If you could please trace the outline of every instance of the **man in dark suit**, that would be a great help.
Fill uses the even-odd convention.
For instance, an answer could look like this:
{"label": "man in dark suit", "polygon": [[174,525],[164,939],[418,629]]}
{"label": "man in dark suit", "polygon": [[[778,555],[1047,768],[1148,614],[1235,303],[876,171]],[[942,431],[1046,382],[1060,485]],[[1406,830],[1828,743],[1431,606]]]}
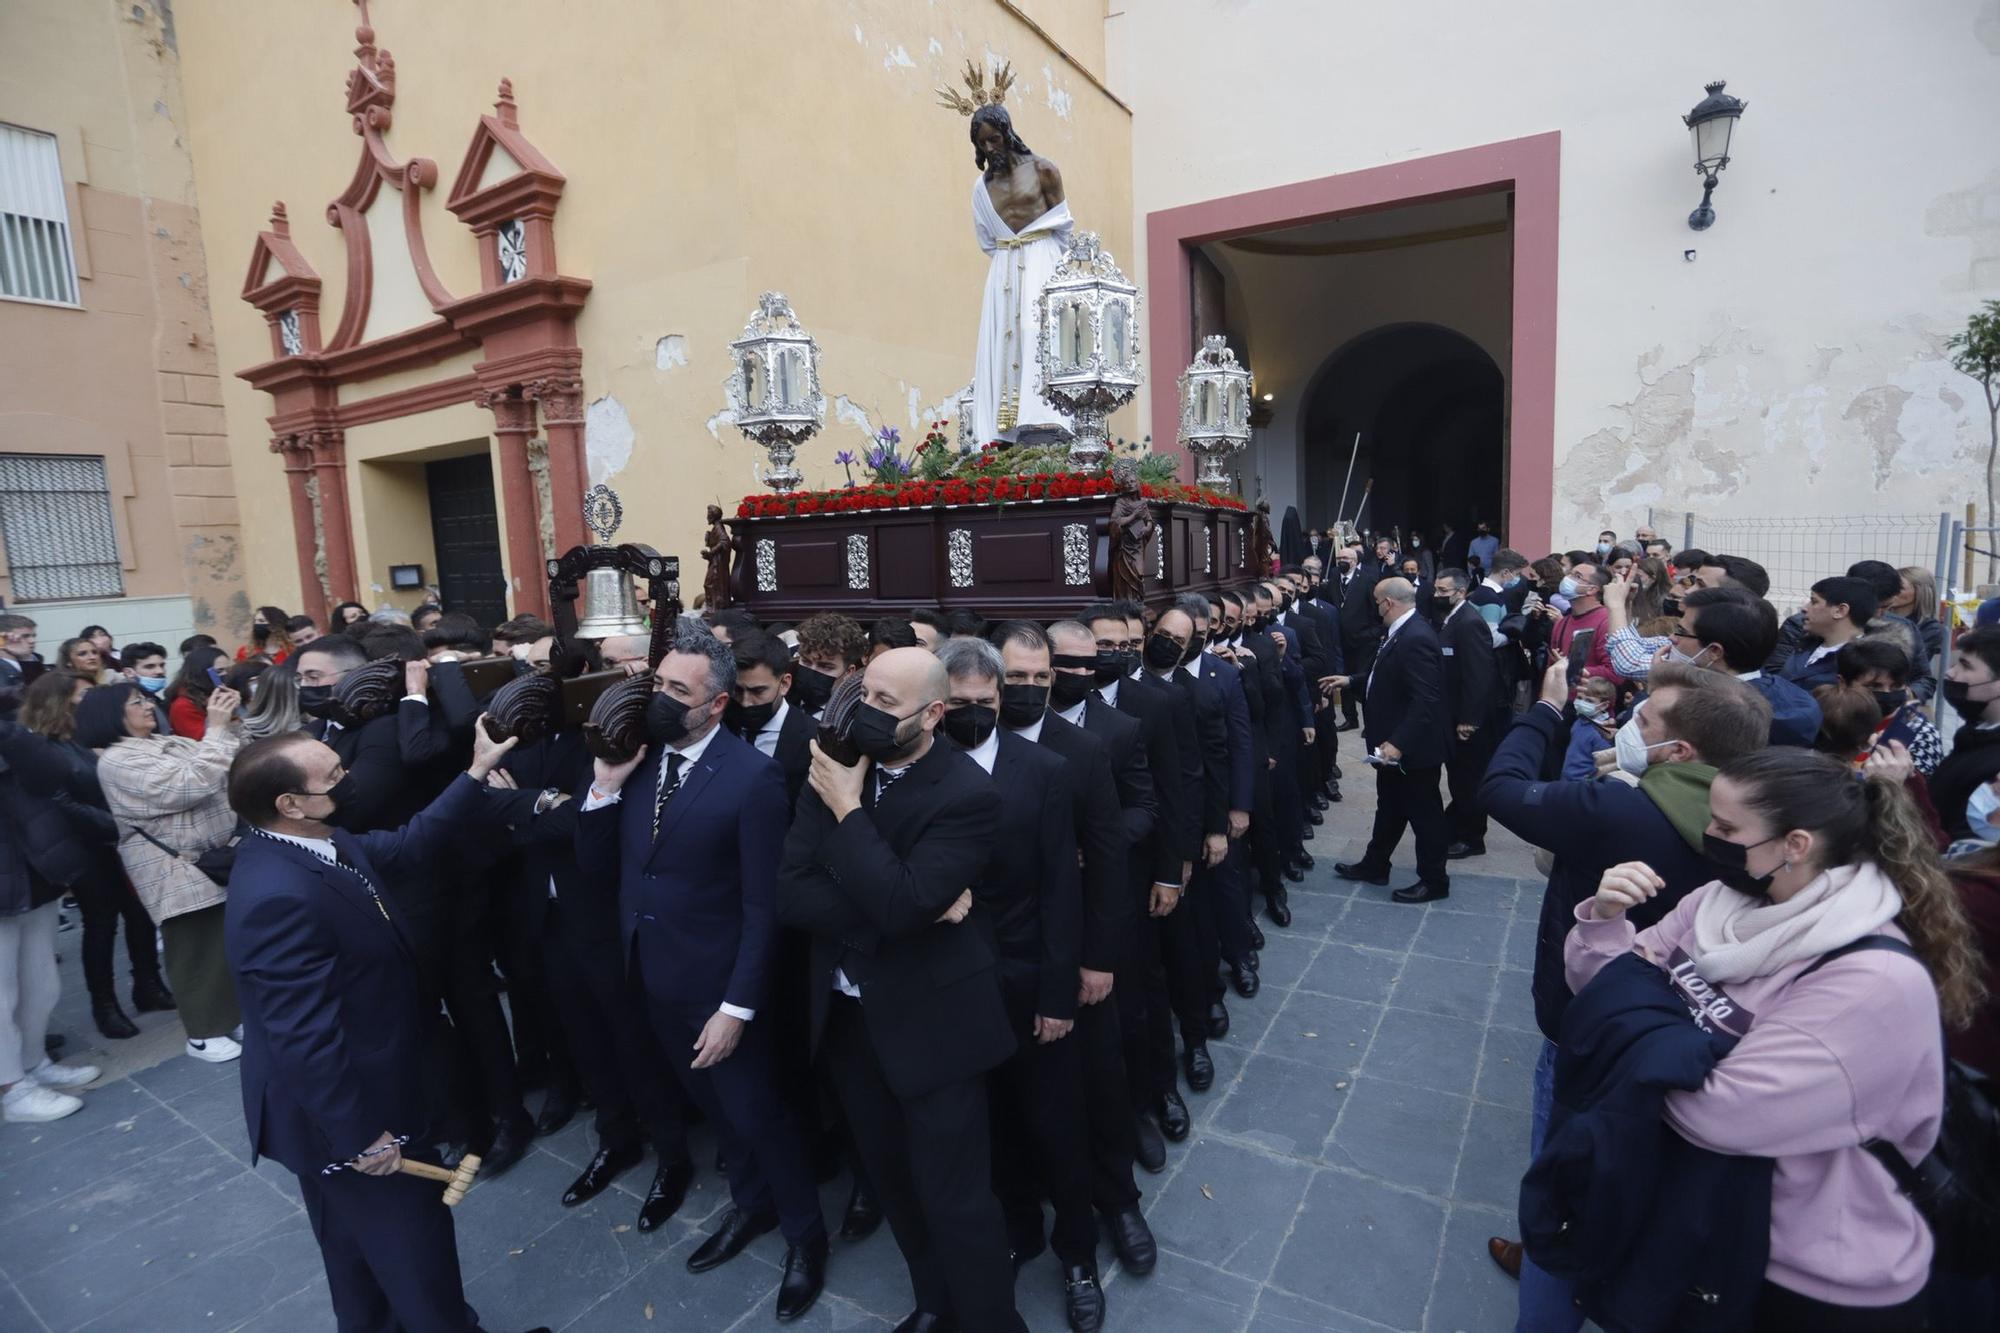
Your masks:
{"label": "man in dark suit", "polygon": [[779,893],[781,920],[813,933],[813,1030],[817,1056],[825,1063],[910,1274],[918,1309],[898,1326],[902,1333],[934,1333],[954,1326],[979,1333],[1024,1333],[1015,1306],[1003,1215],[992,1189],[985,1074],[1009,1058],[1016,1046],[1001,989],[991,914],[973,907],[973,892],[991,857],[1001,804],[993,783],[964,752],[936,738],[949,682],[937,658],[919,647],[885,651],[866,668],[864,697],[846,733],[863,757],[849,768],[814,746],[811,772],[784,848]]}
{"label": "man in dark suit", "polygon": [[[1383,627],[1371,593],[1378,575],[1362,567],[1362,556],[1359,547],[1348,547],[1336,553],[1335,578],[1329,581],[1326,598],[1338,606],[1343,640],[1343,650],[1347,671],[1340,673],[1356,681],[1365,681],[1377,646],[1383,636]],[[1344,719],[1340,730],[1356,730],[1361,690],[1351,684],[1342,690],[1341,711]]]}
{"label": "man in dark suit", "polygon": [[787,700],[792,684],[792,653],[782,640],[760,629],[738,630],[730,640],[736,663],[736,687],[725,716],[725,725],[779,765],[784,774],[789,809],[795,808],[810,765],[809,743],[817,732],[813,717]]}
{"label": "man in dark suit", "polygon": [[636,1221],[639,1232],[652,1232],[678,1211],[693,1176],[686,1138],[686,1107],[678,1082],[666,1073],[666,1060],[646,1018],[644,998],[633,989],[621,946],[617,883],[584,874],[574,850],[579,801],[561,798],[583,792],[594,771],[580,727],[570,726],[509,754],[503,766],[520,790],[540,793],[545,813],[514,827],[510,846],[520,863],[513,913],[540,944],[547,989],[583,1092],[595,1103],[598,1149],[560,1199],[571,1208],[594,1198],[640,1160],[649,1139],[659,1162]]}
{"label": "man in dark suit", "polygon": [[1194,878],[1209,890],[1197,893],[1195,903],[1199,952],[1198,972],[1211,1037],[1221,1038],[1227,1032],[1229,1020],[1217,966],[1226,959],[1246,999],[1260,990],[1257,959],[1250,939],[1248,899],[1243,885],[1244,861],[1237,848],[1248,827],[1254,802],[1253,743],[1248,701],[1235,664],[1211,651],[1220,629],[1219,605],[1198,594],[1185,594],[1175,599],[1175,608],[1190,618],[1193,634],[1179,672],[1204,685],[1220,707],[1226,750],[1226,795],[1225,828],[1221,837],[1205,836],[1203,861]]}
{"label": "man in dark suit", "polygon": [[492,815],[485,777],[510,747],[478,735],[471,766],[402,831],[352,834],[333,825],[344,768],[334,750],[300,732],[252,742],[233,761],[228,788],[232,807],[256,831],[239,846],[225,912],[225,943],[245,1021],[240,1083],[253,1157],[271,1156],[294,1172],[324,1261],[336,1319],[342,1328],[401,1328],[447,1333],[479,1329],[478,1318],[464,1300],[451,1215],[436,1184],[397,1172],[403,1143],[426,1144],[435,1108],[426,994],[402,909],[381,887],[390,875],[423,885],[464,826]]}
{"label": "man in dark suit", "polygon": [[[777,948],[776,883],[779,831],[787,820],[783,776],[776,764],[720,725],[736,679],[733,653],[703,627],[678,627],[656,669],[646,720],[649,744],[632,760],[614,766],[601,758],[578,820],[576,851],[584,875],[620,885],[621,948],[646,998],[654,1031],[688,1093],[713,1120],[728,1160],[733,1205],[712,1235],[688,1257],[688,1270],[703,1273],[737,1256],[757,1235],[781,1226],[788,1244],[777,1307],[779,1319],[796,1318],[813,1304],[823,1285],[828,1243],[813,1175],[798,1126],[778,1092],[771,1026],[754,1020],[769,998]],[[637,799],[624,799],[628,778]]]}
{"label": "man in dark suit", "polygon": [[[975,910],[993,916],[1002,991],[1017,1042],[1016,1052],[993,1073],[991,1088],[995,1188],[1002,1203],[1015,1270],[1052,1247],[1062,1268],[1068,1324],[1081,1333],[1095,1333],[1104,1319],[1104,1302],[1096,1264],[1096,1225],[1091,1205],[1087,1129],[1079,1042],[1074,1038],[1084,910],[1069,768],[1059,755],[1000,726],[1002,658],[984,639],[952,638],[937,649],[951,684],[941,729],[992,778],[1001,796],[1001,813],[992,859],[974,888]],[[1054,1206],[1054,1227],[1045,1239],[1041,1201],[1045,1191]]]}
{"label": "man in dark suit", "polygon": [[1445,813],[1451,837],[1446,859],[1463,859],[1485,853],[1486,818],[1476,795],[1500,729],[1501,702],[1492,632],[1478,610],[1467,601],[1471,586],[1470,573],[1457,567],[1438,572],[1433,596],[1440,621],[1439,634],[1444,671],[1445,711],[1452,726],[1447,770],[1451,802]]}
{"label": "man in dark suit", "polygon": [[[1133,1169],[1139,1150],[1134,1109],[1126,1076],[1116,1003],[1110,1001],[1119,973],[1135,955],[1143,882],[1135,890],[1130,852],[1151,833],[1151,786],[1136,723],[1090,697],[1088,667],[1073,664],[1063,672],[1060,699],[1050,636],[1032,622],[1014,621],[995,631],[1002,658],[1000,722],[1015,734],[1046,747],[1064,760],[1073,794],[1084,902],[1076,1023],[1071,1040],[1077,1044],[1089,1137],[1090,1199],[1109,1224],[1122,1267],[1138,1275],[1153,1270],[1158,1248],[1140,1209]],[[1090,645],[1088,631],[1073,621],[1059,626],[1073,649]],[[1164,1145],[1148,1120],[1159,1153],[1154,1168],[1164,1164]]]}
{"label": "man in dark suit", "polygon": [[1415,607],[1415,590],[1407,579],[1393,578],[1378,582],[1374,593],[1378,611],[1388,629],[1364,688],[1368,703],[1364,741],[1377,761],[1378,807],[1371,839],[1360,862],[1336,864],[1336,873],[1344,878],[1387,885],[1391,858],[1407,827],[1414,829],[1419,882],[1394,891],[1391,898],[1402,903],[1420,903],[1448,897],[1449,885],[1445,855],[1449,837],[1438,786],[1448,731],[1443,693],[1442,659],[1436,633]]}

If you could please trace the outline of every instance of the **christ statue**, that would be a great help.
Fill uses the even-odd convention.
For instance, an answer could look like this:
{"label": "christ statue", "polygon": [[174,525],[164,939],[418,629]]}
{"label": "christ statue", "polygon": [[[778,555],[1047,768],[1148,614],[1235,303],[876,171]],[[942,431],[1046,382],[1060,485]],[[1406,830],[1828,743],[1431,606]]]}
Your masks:
{"label": "christ statue", "polygon": [[1057,164],[1033,153],[1019,137],[1002,102],[1012,79],[1011,67],[996,72],[992,93],[985,92],[983,74],[970,64],[965,78],[972,97],[941,89],[946,104],[970,116],[970,138],[979,172],[972,189],[972,210],[977,242],[990,259],[979,327],[973,385],[974,440],[1013,443],[1028,438],[1068,438],[1067,418],[1042,397],[1038,351],[1040,291],[1063,260],[1073,226]]}

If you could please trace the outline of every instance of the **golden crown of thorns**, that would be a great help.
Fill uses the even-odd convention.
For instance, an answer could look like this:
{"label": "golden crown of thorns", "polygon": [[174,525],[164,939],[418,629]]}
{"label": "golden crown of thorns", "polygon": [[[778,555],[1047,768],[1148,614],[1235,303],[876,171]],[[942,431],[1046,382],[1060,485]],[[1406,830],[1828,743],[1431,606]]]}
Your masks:
{"label": "golden crown of thorns", "polygon": [[1009,61],[993,73],[991,90],[986,87],[986,72],[973,61],[968,59],[962,77],[969,94],[960,92],[945,84],[936,88],[940,105],[968,117],[984,106],[1000,106],[1015,77]]}

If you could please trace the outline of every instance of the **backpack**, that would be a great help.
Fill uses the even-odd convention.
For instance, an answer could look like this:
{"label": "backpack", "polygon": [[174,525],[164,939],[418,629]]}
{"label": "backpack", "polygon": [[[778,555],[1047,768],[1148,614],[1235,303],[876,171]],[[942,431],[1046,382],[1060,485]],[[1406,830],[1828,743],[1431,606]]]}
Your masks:
{"label": "backpack", "polygon": [[[1934,1269],[1973,1278],[2000,1273],[2000,1107],[1991,1078],[1946,1056],[1943,1116],[1936,1145],[1922,1161],[1912,1166],[1893,1145],[1875,1139],[1861,1145],[1890,1173],[1900,1191],[1910,1198],[1933,1232],[1936,1247]],[[1882,949],[1924,962],[1910,944],[1876,933],[1829,951],[1800,974],[1801,978],[1846,953]]]}

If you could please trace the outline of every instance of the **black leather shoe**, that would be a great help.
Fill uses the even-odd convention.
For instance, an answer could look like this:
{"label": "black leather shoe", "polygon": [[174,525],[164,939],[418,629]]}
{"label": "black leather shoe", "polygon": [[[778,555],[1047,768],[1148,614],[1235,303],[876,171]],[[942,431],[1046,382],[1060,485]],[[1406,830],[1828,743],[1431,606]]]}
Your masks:
{"label": "black leather shoe", "polygon": [[92,1001],[92,1014],[95,1024],[102,1035],[110,1039],[126,1039],[137,1036],[140,1030],[123,1011],[114,997],[106,997]]}
{"label": "black leather shoe", "polygon": [[1190,1089],[1196,1092],[1205,1092],[1212,1086],[1214,1078],[1214,1066],[1205,1045],[1197,1043],[1187,1047],[1183,1054],[1184,1072]]}
{"label": "black leather shoe", "polygon": [[177,1008],[176,999],[156,972],[149,976],[136,976],[133,984],[132,997],[135,1009],[139,1013],[172,1011]]}
{"label": "black leather shoe", "polygon": [[517,1117],[511,1117],[501,1122],[494,1134],[491,1146],[483,1156],[479,1174],[482,1179],[496,1178],[518,1164],[527,1152],[535,1131],[534,1122],[523,1113]]}
{"label": "black leather shoe", "polygon": [[882,1213],[879,1199],[857,1178],[854,1183],[839,1231],[840,1238],[849,1241],[858,1241],[871,1235],[881,1225]]}
{"label": "black leather shoe", "polygon": [[1386,886],[1389,882],[1388,870],[1377,870],[1362,862],[1355,863],[1336,863],[1334,869],[1336,876],[1348,880]]}
{"label": "black leather shoe", "polygon": [[1253,916],[1250,925],[1250,944],[1253,951],[1261,951],[1266,945],[1266,941],[1260,927],[1256,924]]}
{"label": "black leather shoe", "polygon": [[1160,1127],[1149,1114],[1141,1113],[1135,1117],[1135,1161],[1149,1173],[1157,1174],[1164,1170],[1166,1159],[1165,1141]]}
{"label": "black leather shoe", "polygon": [[1443,899],[1449,896],[1449,886],[1434,886],[1420,882],[1391,892],[1391,897],[1395,902],[1407,904],[1419,904]]}
{"label": "black leather shoe", "polygon": [[1287,895],[1281,891],[1267,896],[1266,914],[1276,925],[1282,928],[1289,927],[1292,920],[1292,914],[1289,908]]}
{"label": "black leather shoe", "polygon": [[1260,991],[1261,983],[1258,972],[1246,962],[1240,962],[1231,968],[1231,983],[1239,995],[1246,999],[1254,997]]}
{"label": "black leather shoe", "polygon": [[1308,810],[1306,817],[1308,824],[1315,826],[1324,825],[1324,817],[1316,807]]}
{"label": "black leather shoe", "polygon": [[[1260,972],[1260,957],[1259,948],[1252,948],[1246,952],[1241,961],[1243,965],[1253,972]],[[1260,947],[1261,945],[1261,932],[1259,932]]]}
{"label": "black leather shoe", "polygon": [[909,1315],[895,1327],[892,1333],[957,1333],[957,1324],[947,1317],[918,1310]]}
{"label": "black leather shoe", "polygon": [[577,1110],[575,1089],[555,1083],[548,1092],[535,1122],[535,1131],[538,1136],[549,1136],[560,1132],[573,1118]]}
{"label": "black leather shoe", "polygon": [[815,1236],[805,1242],[787,1247],[776,1307],[776,1318],[781,1322],[787,1322],[805,1313],[816,1301],[823,1290],[829,1243],[824,1231],[815,1229]]}
{"label": "black leather shoe", "polygon": [[1226,1036],[1230,1025],[1230,1020],[1226,1006],[1218,999],[1209,1005],[1206,1017],[1206,1029],[1210,1038],[1218,1040]]}
{"label": "black leather shoe", "polygon": [[1338,783],[1329,784],[1328,793],[1328,799],[1330,803],[1340,803],[1344,800]]}
{"label": "black leather shoe", "polygon": [[636,1144],[621,1148],[599,1148],[581,1173],[560,1198],[564,1207],[579,1206],[603,1192],[618,1175],[638,1164],[643,1155],[643,1150]]}
{"label": "black leather shoe", "polygon": [[777,1227],[776,1213],[753,1215],[731,1205],[724,1215],[720,1225],[688,1258],[686,1265],[690,1272],[703,1273],[715,1268],[737,1256],[755,1238]]}
{"label": "black leather shoe", "polygon": [[1310,854],[1302,850],[1292,859],[1292,864],[1300,870],[1312,870],[1316,865],[1316,861]]}
{"label": "black leather shoe", "polygon": [[1105,1300],[1094,1266],[1088,1265],[1066,1266],[1064,1273],[1066,1318],[1072,1333],[1098,1333],[1102,1329],[1105,1313]]}
{"label": "black leather shoe", "polygon": [[1316,836],[1316,830],[1315,825],[1324,821],[1315,819],[1305,824],[1301,829],[1300,836],[1302,841],[1312,841]]}
{"label": "black leather shoe", "polygon": [[1169,1141],[1178,1143],[1186,1139],[1191,1130],[1191,1117],[1185,1104],[1177,1090],[1169,1090],[1164,1094],[1158,1111],[1161,1131]]}
{"label": "black leather shoe", "polygon": [[1359,729],[1359,723],[1348,721],[1342,723],[1335,728],[1336,732],[1343,733],[1353,731]]}
{"label": "black leather shoe", "polygon": [[1120,1212],[1106,1216],[1115,1252],[1122,1268],[1135,1276],[1145,1276],[1155,1269],[1158,1254],[1156,1241],[1139,1207],[1135,1203]]}
{"label": "black leather shoe", "polygon": [[1304,870],[1296,865],[1287,865],[1283,872],[1284,879],[1292,883],[1302,882],[1305,876]]}
{"label": "black leather shoe", "polygon": [[1445,857],[1449,860],[1465,859],[1486,854],[1486,849],[1483,843],[1461,842],[1452,843],[1447,849]]}
{"label": "black leather shoe", "polygon": [[673,1162],[660,1165],[640,1209],[637,1225],[639,1232],[647,1233],[659,1228],[675,1215],[682,1204],[692,1179],[692,1163],[684,1158]]}

